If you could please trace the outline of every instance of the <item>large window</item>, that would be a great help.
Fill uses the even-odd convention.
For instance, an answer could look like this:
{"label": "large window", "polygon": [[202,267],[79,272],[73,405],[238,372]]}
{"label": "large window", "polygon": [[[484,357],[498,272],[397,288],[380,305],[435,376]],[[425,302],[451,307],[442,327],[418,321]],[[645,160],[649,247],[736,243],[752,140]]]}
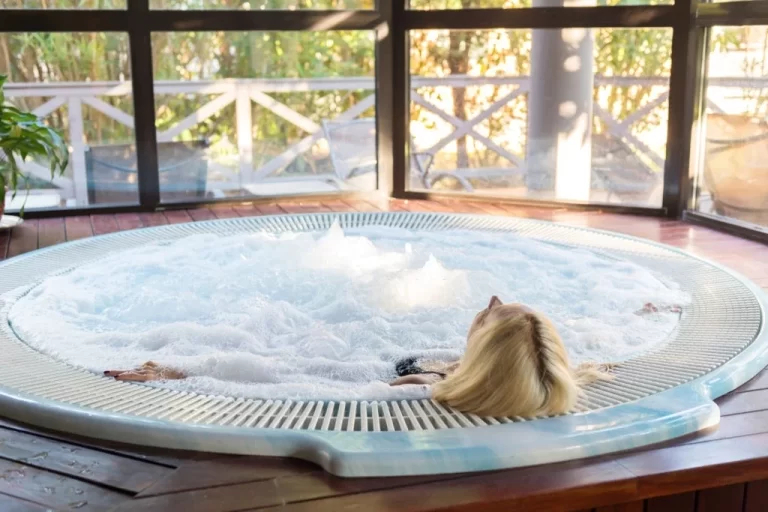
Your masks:
{"label": "large window", "polygon": [[672,38],[671,29],[603,29],[573,28],[560,30],[420,31],[411,32],[411,161],[410,186],[416,190],[448,190],[517,198],[607,203],[661,207],[665,159]]}
{"label": "large window", "polygon": [[354,9],[373,9],[373,0],[246,0],[150,0],[150,6],[154,9],[179,9],[190,10],[194,9],[255,10],[264,10],[335,9],[349,10]]}
{"label": "large window", "polygon": [[94,10],[125,9],[127,0],[0,0],[0,10],[5,9],[40,9],[63,10],[70,10],[83,9]]}
{"label": "large window", "polygon": [[745,26],[741,27],[712,27],[709,36],[708,72],[705,78],[705,105],[699,141],[701,152],[696,185],[695,209],[699,212],[742,223],[768,227],[768,26]]}
{"label": "large window", "polygon": [[[48,124],[60,130],[71,149],[70,163],[64,174],[52,180],[48,162],[28,158],[23,164],[27,180],[19,188],[29,188],[29,196],[22,191],[13,200],[7,193],[6,204],[10,210],[20,209],[23,204],[30,210],[42,208],[65,208],[122,203],[134,205],[139,203],[132,96],[130,54],[127,34],[112,32],[62,33],[0,33],[0,74],[7,75],[6,98],[13,105],[36,114]],[[119,197],[104,194],[94,185],[96,177],[105,172],[110,176],[110,187],[120,188]],[[106,167],[105,154],[122,154],[125,165],[121,173]]]}
{"label": "large window", "polygon": [[189,201],[207,197],[217,198],[341,192],[346,190],[371,191],[376,189],[376,130],[374,84],[374,38],[371,31],[287,32],[236,32],[154,33],[152,40],[155,86],[155,99],[161,194],[162,202]]}
{"label": "large window", "polygon": [[450,10],[473,9],[502,9],[536,7],[578,7],[653,4],[672,4],[673,0],[410,0],[410,8],[416,10]]}

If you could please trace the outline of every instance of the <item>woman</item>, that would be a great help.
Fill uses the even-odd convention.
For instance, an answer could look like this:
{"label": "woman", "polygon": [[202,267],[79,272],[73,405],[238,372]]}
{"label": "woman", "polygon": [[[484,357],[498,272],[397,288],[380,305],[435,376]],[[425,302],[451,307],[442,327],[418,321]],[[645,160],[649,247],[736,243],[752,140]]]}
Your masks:
{"label": "woman", "polygon": [[[431,385],[433,398],[463,412],[495,417],[518,416],[527,417],[567,413],[575,406],[583,386],[598,380],[612,378],[604,371],[610,369],[609,365],[586,364],[572,370],[564,345],[553,324],[542,314],[522,304],[504,304],[494,295],[487,307],[476,315],[468,333],[466,352],[460,361],[450,364],[421,363],[414,359],[401,360],[395,367],[399,377],[390,385]],[[105,371],[105,375],[126,381],[144,381],[186,378],[184,373],[149,361],[137,369],[126,371]],[[652,305],[647,305],[642,312],[653,312]]]}

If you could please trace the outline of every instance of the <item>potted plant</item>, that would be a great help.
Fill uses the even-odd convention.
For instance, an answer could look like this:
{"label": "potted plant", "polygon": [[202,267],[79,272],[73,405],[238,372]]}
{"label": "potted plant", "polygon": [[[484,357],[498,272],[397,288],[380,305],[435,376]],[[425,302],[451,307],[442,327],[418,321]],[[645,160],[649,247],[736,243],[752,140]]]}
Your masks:
{"label": "potted plant", "polygon": [[768,225],[768,122],[753,116],[743,115],[709,114],[707,118],[706,130],[707,136],[707,153],[704,171],[704,182],[713,200],[715,213],[760,225]]}
{"label": "potted plant", "polygon": [[10,190],[14,198],[23,182],[28,193],[27,177],[19,165],[29,158],[37,157],[49,163],[52,179],[58,175],[62,174],[68,165],[69,151],[61,135],[54,129],[47,126],[34,114],[25,112],[5,103],[3,88],[7,77],[0,74],[0,194],[0,219],[4,213],[6,192]]}

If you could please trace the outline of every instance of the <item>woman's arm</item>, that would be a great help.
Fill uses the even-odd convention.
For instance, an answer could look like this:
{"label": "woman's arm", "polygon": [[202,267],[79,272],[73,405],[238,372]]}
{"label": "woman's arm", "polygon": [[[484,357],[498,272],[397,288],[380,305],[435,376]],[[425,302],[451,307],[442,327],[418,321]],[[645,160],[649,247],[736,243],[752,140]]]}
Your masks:
{"label": "woman's arm", "polygon": [[403,376],[396,379],[390,383],[390,386],[411,385],[430,385],[443,380],[440,375],[433,373],[429,373],[427,374],[416,374]]}
{"label": "woman's arm", "polygon": [[104,372],[105,376],[113,377],[117,380],[127,381],[142,382],[161,380],[177,380],[186,378],[186,375],[181,371],[159,365],[151,361],[148,361],[138,368],[131,370],[108,370]]}

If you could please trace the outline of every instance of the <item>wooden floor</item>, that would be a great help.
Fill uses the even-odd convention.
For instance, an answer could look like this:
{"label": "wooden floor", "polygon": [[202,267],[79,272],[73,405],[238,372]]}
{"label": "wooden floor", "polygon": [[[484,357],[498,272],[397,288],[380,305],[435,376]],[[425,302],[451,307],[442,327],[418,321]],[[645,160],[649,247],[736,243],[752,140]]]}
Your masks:
{"label": "wooden floor", "polygon": [[[586,510],[601,512],[768,512],[768,372],[764,372],[749,383],[718,401],[723,416],[719,428],[649,449],[581,461],[483,474],[348,480],[331,477],[310,463],[287,459],[223,456],[144,449],[64,436],[0,419],[0,512],[56,510],[178,511],[189,512],[277,509],[289,511],[336,512],[348,510],[375,511],[472,510],[491,511]],[[146,214],[124,214],[29,220],[10,234],[0,232],[0,260],[69,240],[146,226],[265,214],[328,211],[454,211],[527,217],[616,231],[669,244],[721,262],[768,289],[768,247],[681,222],[629,216],[474,203],[394,201],[379,204],[362,201],[336,201],[322,204],[280,204],[214,208]]]}

